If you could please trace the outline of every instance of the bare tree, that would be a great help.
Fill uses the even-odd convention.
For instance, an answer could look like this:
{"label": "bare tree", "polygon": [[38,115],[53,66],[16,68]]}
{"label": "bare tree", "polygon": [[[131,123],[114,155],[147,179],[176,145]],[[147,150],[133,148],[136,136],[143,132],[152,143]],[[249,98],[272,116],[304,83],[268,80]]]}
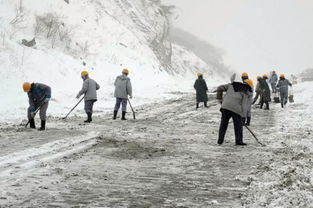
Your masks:
{"label": "bare tree", "polygon": [[23,22],[24,21],[25,13],[26,15],[25,11],[22,1],[23,0],[20,0],[19,4],[17,6],[16,4],[15,12],[16,10],[15,16],[10,22],[10,24],[15,26]]}

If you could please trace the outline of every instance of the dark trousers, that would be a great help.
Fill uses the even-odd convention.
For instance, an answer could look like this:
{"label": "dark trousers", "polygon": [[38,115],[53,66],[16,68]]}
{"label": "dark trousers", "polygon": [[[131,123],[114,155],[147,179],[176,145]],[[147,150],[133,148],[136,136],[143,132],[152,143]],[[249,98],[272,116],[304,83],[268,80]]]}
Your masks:
{"label": "dark trousers", "polygon": [[115,106],[114,111],[118,111],[120,107],[121,104],[122,106],[122,112],[126,112],[127,106],[127,101],[129,100],[122,98],[116,98],[116,102]]}
{"label": "dark trousers", "polygon": [[220,125],[219,132],[218,144],[222,144],[224,142],[224,138],[228,127],[228,125],[230,118],[232,118],[234,126],[235,138],[236,144],[240,144],[243,143],[243,129],[242,120],[241,116],[231,111],[225,109],[221,109],[222,116]]}
{"label": "dark trousers", "polygon": [[85,105],[84,109],[87,114],[90,113],[92,114],[93,113],[93,109],[94,103],[98,100],[85,100]]}
{"label": "dark trousers", "polygon": [[288,92],[283,91],[281,92],[280,92],[281,106],[283,107],[287,104],[288,100]]}
{"label": "dark trousers", "polygon": [[261,109],[262,109],[265,102],[266,108],[264,109],[269,109],[269,102],[268,101],[264,101],[264,98],[261,97],[260,108]]}

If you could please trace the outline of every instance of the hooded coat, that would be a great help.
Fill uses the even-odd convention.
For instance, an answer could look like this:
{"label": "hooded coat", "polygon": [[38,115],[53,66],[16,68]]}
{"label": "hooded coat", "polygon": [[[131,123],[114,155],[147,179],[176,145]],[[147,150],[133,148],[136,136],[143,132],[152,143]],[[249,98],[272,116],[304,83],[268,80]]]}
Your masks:
{"label": "hooded coat", "polygon": [[194,86],[194,87],[196,91],[196,96],[197,102],[207,102],[208,100],[207,91],[208,89],[205,81],[201,76],[195,81]]}
{"label": "hooded coat", "polygon": [[[217,89],[217,98],[218,100],[222,100],[222,105],[220,110],[225,109],[237,114],[244,118],[246,118],[248,113],[249,106],[251,106],[251,101],[249,98],[248,91],[252,89],[247,85],[242,83],[236,82],[232,82],[234,83],[219,86]],[[223,98],[223,92],[225,92],[226,90],[226,94]]]}
{"label": "hooded coat", "polygon": [[129,77],[124,74],[123,74],[119,76],[118,76],[114,82],[115,88],[114,96],[117,98],[128,99],[128,95],[131,96],[132,96],[132,87],[131,82]]}
{"label": "hooded coat", "polygon": [[272,85],[273,82],[276,86],[277,80],[278,82],[278,77],[276,73],[274,75],[274,72],[271,76],[271,79],[270,77],[269,81]]}

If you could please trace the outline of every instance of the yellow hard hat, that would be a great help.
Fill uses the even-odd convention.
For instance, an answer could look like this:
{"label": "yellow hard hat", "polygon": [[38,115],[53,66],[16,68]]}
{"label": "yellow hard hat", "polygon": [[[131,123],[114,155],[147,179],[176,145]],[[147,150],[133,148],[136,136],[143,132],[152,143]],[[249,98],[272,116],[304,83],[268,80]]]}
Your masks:
{"label": "yellow hard hat", "polygon": [[257,76],[257,80],[258,80],[262,78],[261,76]]}
{"label": "yellow hard hat", "polygon": [[129,73],[129,70],[126,68],[122,70],[122,73],[127,74]]}
{"label": "yellow hard hat", "polygon": [[268,78],[268,76],[269,75],[265,74],[264,73],[263,78]]}
{"label": "yellow hard hat", "polygon": [[241,76],[243,79],[243,77],[247,78],[248,77],[248,73],[244,72],[244,74],[243,72]]}
{"label": "yellow hard hat", "polygon": [[84,77],[88,75],[88,72],[86,71],[82,71],[81,73],[81,77]]}
{"label": "yellow hard hat", "polygon": [[31,84],[28,82],[24,82],[23,84],[23,88],[24,92],[29,92],[31,89]]}
{"label": "yellow hard hat", "polygon": [[201,73],[197,73],[198,78],[199,77],[204,75]]}
{"label": "yellow hard hat", "polygon": [[285,78],[285,76],[286,75],[282,74],[281,73],[280,78]]}
{"label": "yellow hard hat", "polygon": [[245,79],[244,82],[250,86],[252,89],[253,87],[253,81],[249,79]]}

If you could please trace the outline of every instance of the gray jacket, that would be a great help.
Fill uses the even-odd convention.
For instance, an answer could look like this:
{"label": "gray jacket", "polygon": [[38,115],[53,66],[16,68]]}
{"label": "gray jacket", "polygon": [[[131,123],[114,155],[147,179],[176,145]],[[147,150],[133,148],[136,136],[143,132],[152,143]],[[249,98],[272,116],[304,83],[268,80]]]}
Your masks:
{"label": "gray jacket", "polygon": [[114,83],[115,87],[114,97],[119,98],[128,99],[128,95],[131,96],[132,96],[132,87],[131,83],[130,78],[123,74],[117,77]]}
{"label": "gray jacket", "polygon": [[[217,89],[217,99],[222,100],[222,104],[221,109],[225,109],[233,112],[241,116],[242,117],[247,117],[249,106],[251,106],[251,101],[249,98],[248,94],[249,86],[246,85],[238,82],[232,82],[234,83],[219,86]],[[226,94],[223,98],[223,92],[225,92],[226,90]]]}
{"label": "gray jacket", "polygon": [[274,74],[272,74],[269,80],[269,81],[271,84],[274,83],[276,84],[278,80],[278,77],[276,73]]}
{"label": "gray jacket", "polygon": [[282,78],[284,79],[280,79],[277,85],[277,88],[279,88],[280,93],[288,93],[288,85],[291,86],[292,86],[292,85],[288,79]]}
{"label": "gray jacket", "polygon": [[82,88],[79,92],[77,96],[78,97],[79,97],[84,94],[85,96],[84,100],[86,101],[91,100],[97,100],[97,92],[96,92],[100,87],[98,83],[92,79],[91,79],[87,76],[84,80]]}

